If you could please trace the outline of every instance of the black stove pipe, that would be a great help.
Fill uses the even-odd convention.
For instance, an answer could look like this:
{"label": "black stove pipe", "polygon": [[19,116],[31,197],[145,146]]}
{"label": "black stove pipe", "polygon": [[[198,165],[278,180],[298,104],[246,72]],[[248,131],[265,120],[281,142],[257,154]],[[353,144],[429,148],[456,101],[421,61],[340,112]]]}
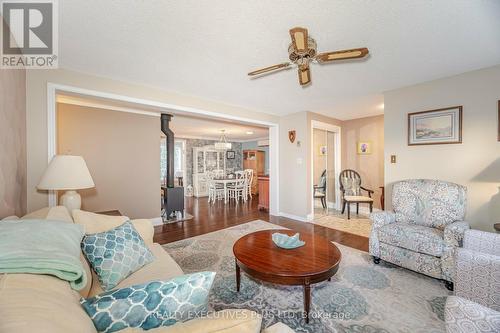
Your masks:
{"label": "black stove pipe", "polygon": [[167,154],[167,188],[174,188],[174,135],[173,131],[169,127],[169,123],[173,115],[161,113],[161,131],[165,134],[166,138]]}

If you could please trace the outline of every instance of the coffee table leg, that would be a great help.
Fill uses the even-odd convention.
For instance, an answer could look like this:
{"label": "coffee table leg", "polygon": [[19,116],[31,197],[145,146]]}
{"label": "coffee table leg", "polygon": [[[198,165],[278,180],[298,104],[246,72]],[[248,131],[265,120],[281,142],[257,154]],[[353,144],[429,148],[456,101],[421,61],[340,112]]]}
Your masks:
{"label": "coffee table leg", "polygon": [[236,262],[235,266],[236,270],[236,284],[237,292],[241,291],[240,290],[240,281],[241,277],[240,268]]}
{"label": "coffee table leg", "polygon": [[304,285],[304,303],[305,319],[306,323],[309,323],[309,319],[310,303],[311,294],[310,293],[310,282],[308,281],[306,281]]}

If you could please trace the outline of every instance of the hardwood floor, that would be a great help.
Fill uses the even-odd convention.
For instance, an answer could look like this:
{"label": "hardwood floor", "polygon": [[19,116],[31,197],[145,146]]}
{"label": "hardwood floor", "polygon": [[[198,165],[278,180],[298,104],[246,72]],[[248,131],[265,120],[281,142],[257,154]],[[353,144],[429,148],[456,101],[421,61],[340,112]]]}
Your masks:
{"label": "hardwood floor", "polygon": [[186,197],[185,203],[187,212],[194,216],[193,220],[159,226],[155,227],[154,241],[161,244],[168,243],[204,234],[259,219],[294,230],[305,233],[313,233],[324,237],[329,240],[354,248],[364,251],[368,251],[368,238],[340,231],[309,223],[292,220],[287,218],[272,216],[257,209],[258,203],[258,197],[254,196],[252,200],[237,205],[233,202],[227,205],[220,202],[210,205],[206,198],[202,198]]}

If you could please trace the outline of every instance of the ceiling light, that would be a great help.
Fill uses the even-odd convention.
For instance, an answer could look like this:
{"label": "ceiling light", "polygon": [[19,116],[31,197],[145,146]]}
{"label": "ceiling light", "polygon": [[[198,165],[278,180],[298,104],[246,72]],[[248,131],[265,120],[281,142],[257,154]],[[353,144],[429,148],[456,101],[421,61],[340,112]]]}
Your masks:
{"label": "ceiling light", "polygon": [[247,135],[251,135],[255,133],[252,131],[247,131],[246,133]]}
{"label": "ceiling light", "polygon": [[229,141],[228,143],[225,134],[225,130],[221,130],[221,136],[219,141],[215,143],[215,149],[220,150],[230,150],[232,146],[232,145]]}

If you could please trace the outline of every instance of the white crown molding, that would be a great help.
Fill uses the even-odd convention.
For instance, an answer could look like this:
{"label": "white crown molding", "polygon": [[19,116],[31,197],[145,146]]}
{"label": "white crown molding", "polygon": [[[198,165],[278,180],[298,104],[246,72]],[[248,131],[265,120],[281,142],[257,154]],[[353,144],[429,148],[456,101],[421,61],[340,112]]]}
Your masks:
{"label": "white crown molding", "polygon": [[[215,138],[211,137],[198,136],[186,135],[176,135],[175,138],[178,139],[191,139],[202,140],[219,141],[220,139],[220,137]],[[246,140],[234,139],[227,138],[228,143],[229,142],[240,143],[256,141],[259,139],[254,139],[247,141]]]}
{"label": "white crown molding", "polygon": [[239,142],[253,142],[263,140],[269,140],[269,139],[268,135],[267,137],[261,137],[253,139],[248,139],[242,140]]}
{"label": "white crown molding", "polygon": [[151,112],[153,111],[147,111],[131,108],[125,107],[115,106],[88,101],[73,99],[69,97],[65,96],[57,96],[57,103],[67,104],[101,109],[122,112],[145,115],[149,116],[160,117],[161,113]]}

